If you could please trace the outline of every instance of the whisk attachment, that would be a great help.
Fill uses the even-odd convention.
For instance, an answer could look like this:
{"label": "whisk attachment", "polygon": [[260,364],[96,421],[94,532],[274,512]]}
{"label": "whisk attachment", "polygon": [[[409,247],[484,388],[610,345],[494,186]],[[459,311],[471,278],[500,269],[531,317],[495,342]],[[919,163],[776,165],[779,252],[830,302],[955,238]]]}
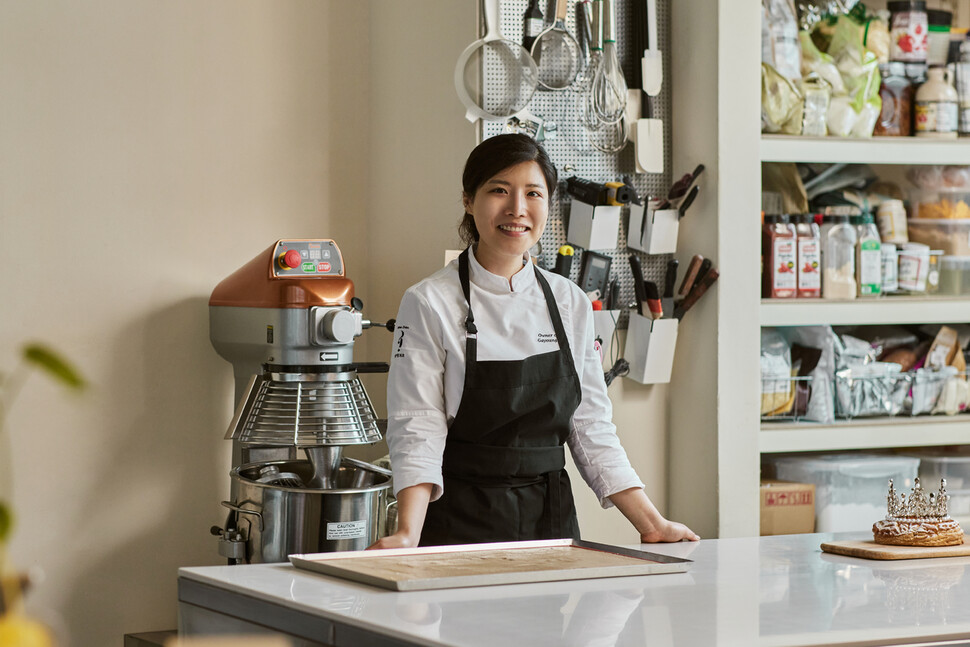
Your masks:
{"label": "whisk attachment", "polygon": [[259,471],[259,477],[255,480],[259,483],[281,487],[296,488],[301,488],[305,487],[303,482],[300,476],[291,472],[281,472],[276,464],[263,466]]}

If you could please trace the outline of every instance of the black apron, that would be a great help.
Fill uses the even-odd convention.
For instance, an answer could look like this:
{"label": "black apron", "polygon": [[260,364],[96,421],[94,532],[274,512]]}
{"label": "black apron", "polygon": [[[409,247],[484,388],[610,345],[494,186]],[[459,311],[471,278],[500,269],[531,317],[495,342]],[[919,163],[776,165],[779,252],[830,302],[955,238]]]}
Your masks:
{"label": "black apron", "polygon": [[477,358],[477,331],[470,302],[468,248],[459,256],[459,277],[468,308],[466,320],[466,365],[463,395],[454,420],[448,431],[443,460],[444,495],[429,506],[421,537],[420,546],[579,537],[579,528],[565,464],[564,444],[570,430],[570,419],[581,401],[581,388],[560,315],[549,285],[537,269],[535,275],[542,290],[559,345],[556,350],[522,359],[480,362]]}

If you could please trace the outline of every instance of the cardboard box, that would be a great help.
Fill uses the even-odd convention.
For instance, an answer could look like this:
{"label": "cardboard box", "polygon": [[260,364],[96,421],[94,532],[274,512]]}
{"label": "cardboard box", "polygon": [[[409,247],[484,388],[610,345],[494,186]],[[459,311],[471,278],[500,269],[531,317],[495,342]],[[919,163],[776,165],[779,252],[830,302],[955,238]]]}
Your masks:
{"label": "cardboard box", "polygon": [[761,481],[760,490],[761,503],[760,508],[760,532],[761,536],[803,533],[812,533],[815,529],[815,484],[799,483],[767,479]]}

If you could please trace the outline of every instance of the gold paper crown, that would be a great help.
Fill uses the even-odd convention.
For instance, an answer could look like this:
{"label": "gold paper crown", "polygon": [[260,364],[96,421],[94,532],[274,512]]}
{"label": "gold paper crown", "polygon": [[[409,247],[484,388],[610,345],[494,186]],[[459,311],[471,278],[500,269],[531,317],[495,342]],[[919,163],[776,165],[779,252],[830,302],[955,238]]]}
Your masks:
{"label": "gold paper crown", "polygon": [[889,490],[887,498],[888,506],[887,519],[933,518],[938,519],[949,517],[948,510],[948,501],[950,497],[946,492],[946,480],[942,478],[939,492],[926,494],[922,487],[919,478],[915,478],[914,487],[908,498],[903,494],[896,494],[892,479],[889,480]]}

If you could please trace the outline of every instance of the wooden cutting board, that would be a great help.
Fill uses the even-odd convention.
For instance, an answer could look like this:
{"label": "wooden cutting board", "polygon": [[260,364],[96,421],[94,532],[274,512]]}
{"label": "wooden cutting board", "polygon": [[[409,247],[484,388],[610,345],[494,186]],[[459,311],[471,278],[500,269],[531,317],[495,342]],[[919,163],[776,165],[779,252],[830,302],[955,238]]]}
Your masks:
{"label": "wooden cutting board", "polygon": [[821,549],[825,552],[866,559],[881,560],[897,560],[965,556],[970,556],[970,544],[966,543],[961,545],[937,547],[919,547],[884,545],[870,541],[834,541],[821,544]]}

